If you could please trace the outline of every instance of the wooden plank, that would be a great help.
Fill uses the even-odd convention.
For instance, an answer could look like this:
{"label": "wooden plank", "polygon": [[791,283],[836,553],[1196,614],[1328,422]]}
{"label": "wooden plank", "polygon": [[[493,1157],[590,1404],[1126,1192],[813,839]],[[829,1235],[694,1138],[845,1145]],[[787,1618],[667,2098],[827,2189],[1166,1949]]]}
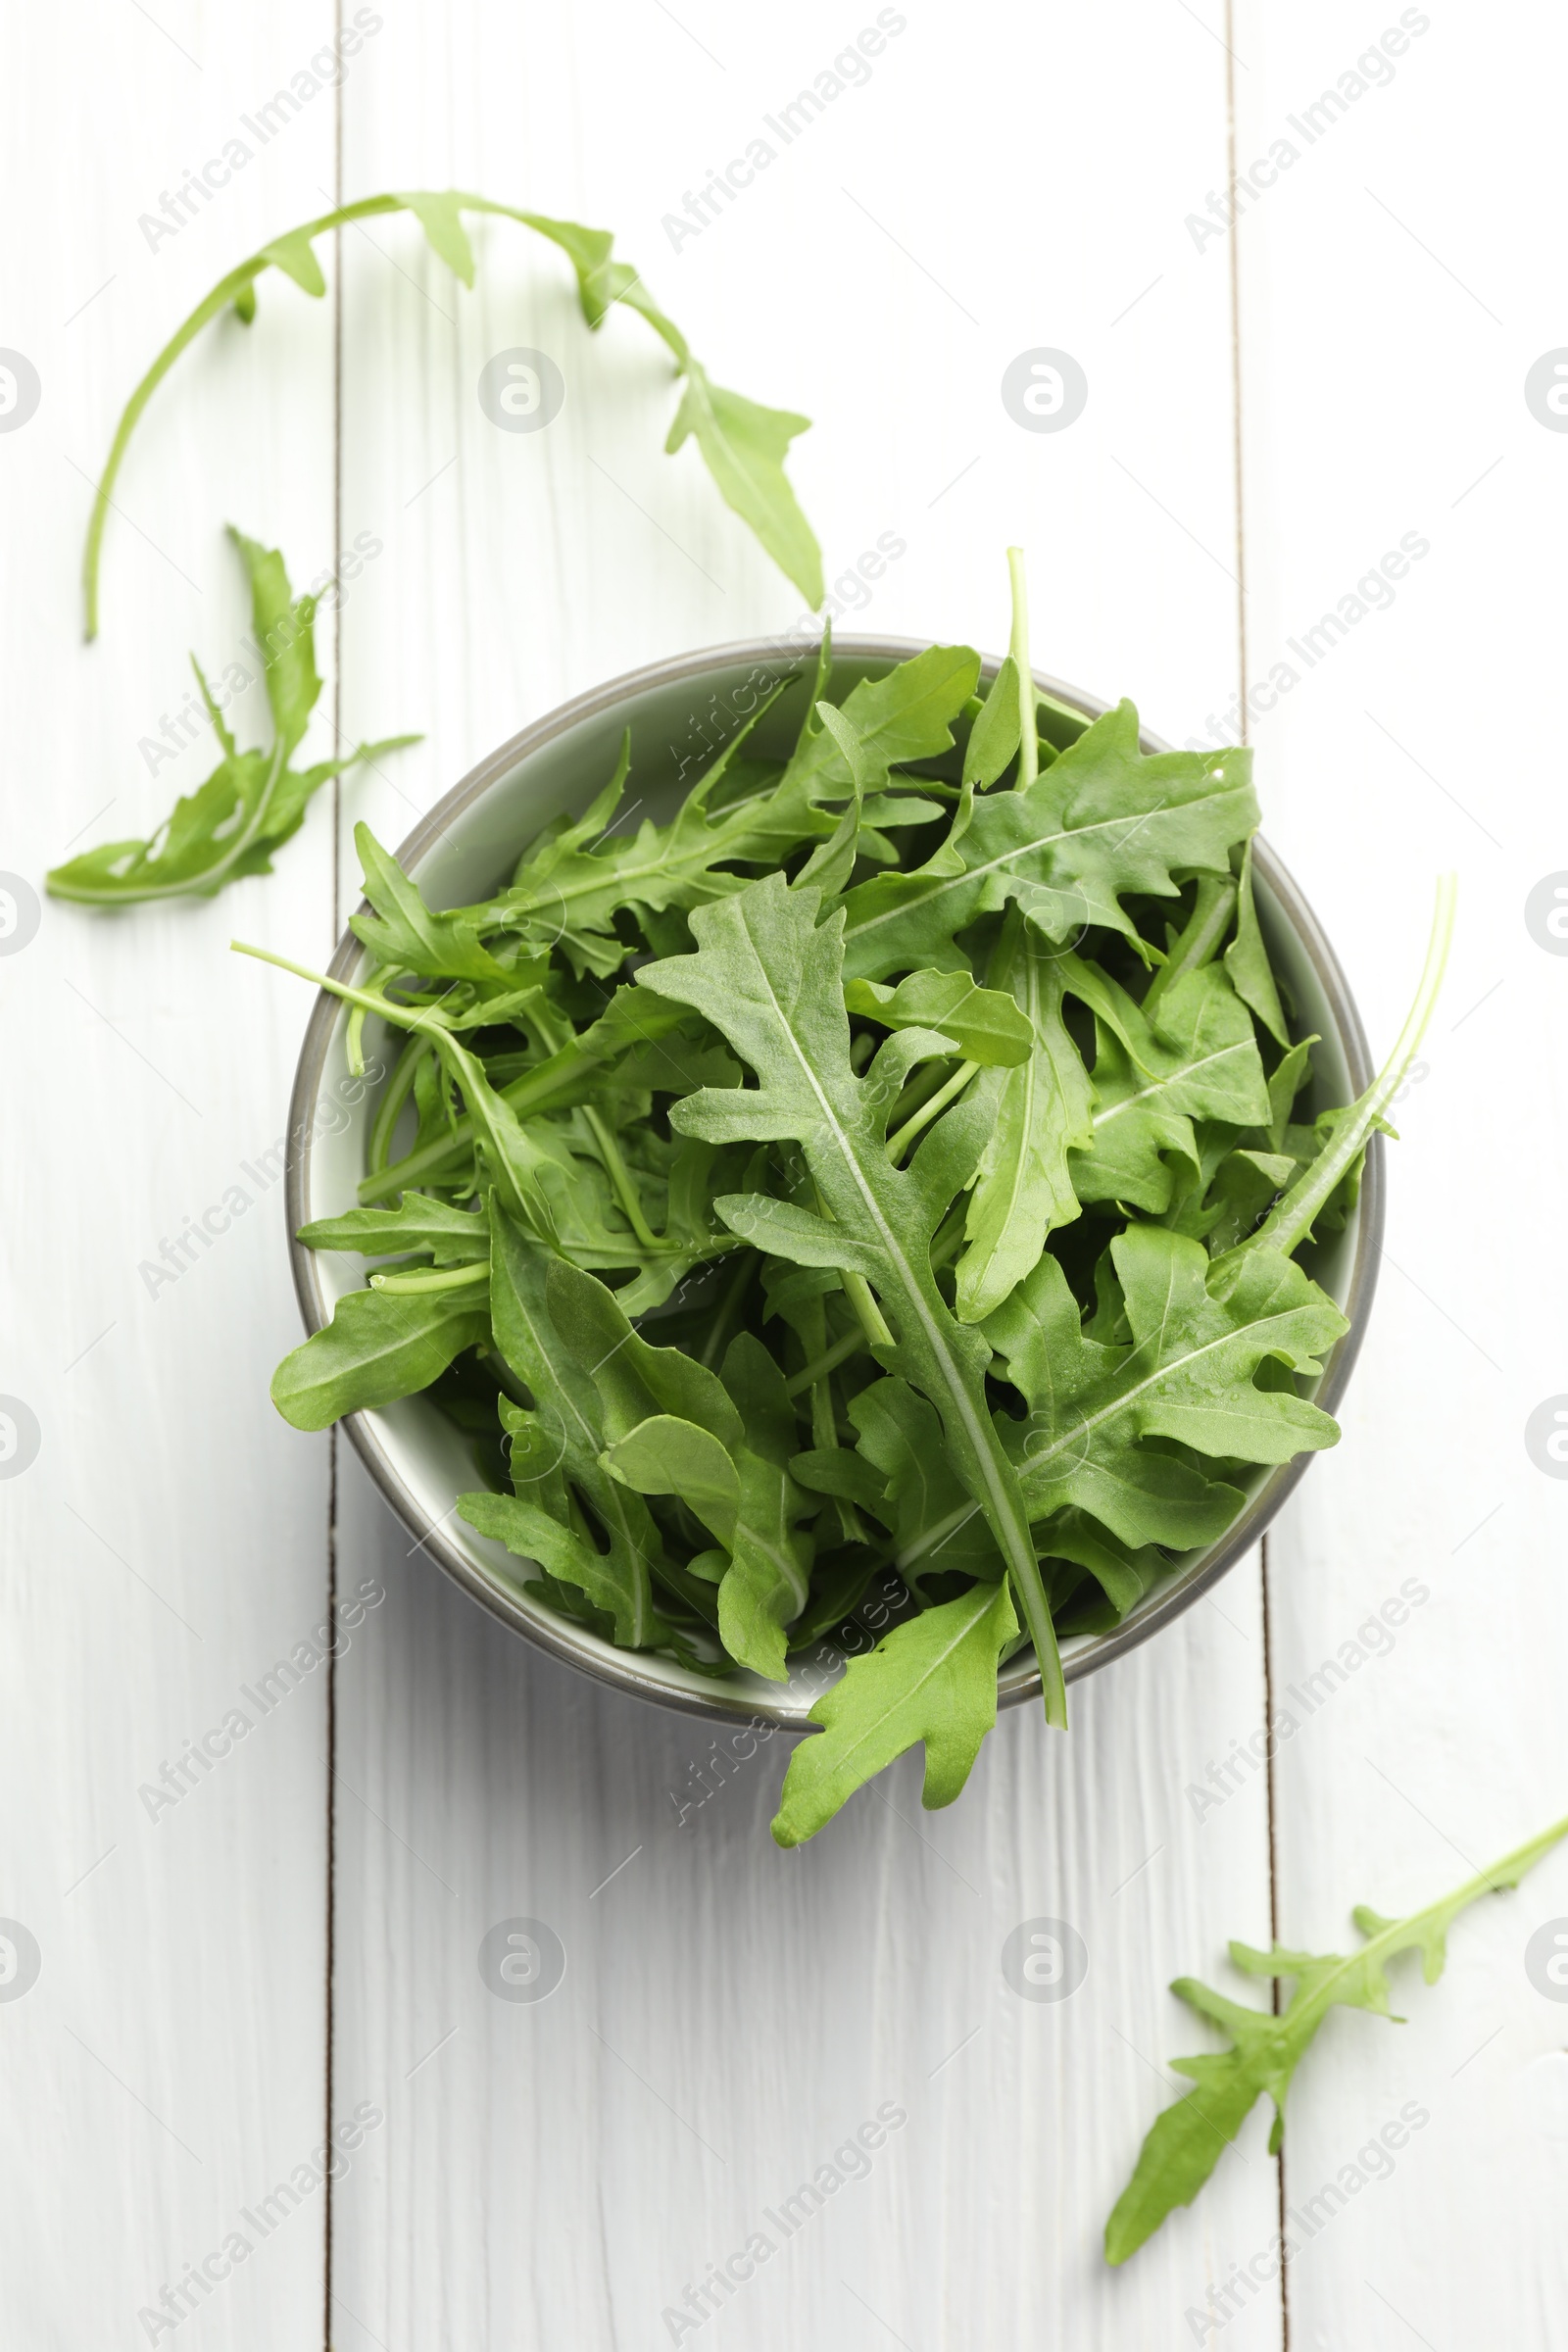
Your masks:
{"label": "wooden plank", "polygon": [[[766,1750],[684,1819],[710,1732],[597,1691],[505,1636],[432,1573],[344,1458],[339,1589],[385,1589],[339,1675],[336,2096],[384,2109],[333,2207],[337,2342],[664,2340],[684,2332],[662,2316],[887,2101],[906,2113],[869,2167],[778,2251],[714,2328],[736,2344],[1012,2341],[1044,2326],[1087,2348],[1170,2342],[1220,2243],[1267,2236],[1277,2192],[1259,2130],[1205,2202],[1121,2276],[1103,2271],[1099,2230],[1169,2081],[1166,1978],[1230,1933],[1267,1934],[1267,1835],[1260,1782],[1200,1822],[1183,1792],[1213,1757],[1216,1727],[1261,1720],[1262,1646],[1254,1570],[1078,1697],[1070,1742],[1021,1715],[1004,1722],[952,1815],[922,1817],[907,1767],[805,1853],[781,1857],[765,1837],[781,1759]],[[1034,550],[1039,660],[1092,687],[1138,694],[1152,724],[1182,739],[1235,677],[1229,289],[1217,270],[1177,285],[1172,220],[1149,214],[1150,186],[1216,185],[1224,167],[1224,51],[1192,17],[1151,6],[1036,28],[998,9],[972,21],[986,76],[956,86],[951,44],[917,18],[698,235],[671,240],[662,219],[830,63],[858,26],[810,10],[781,28],[706,8],[529,22],[467,4],[382,43],[345,93],[349,187],[462,182],[609,224],[722,382],[817,416],[795,468],[836,581],[885,530],[907,546],[848,625],[1002,639],[1005,541]],[[350,244],[344,516],[387,546],[343,616],[347,726],[425,725],[427,745],[344,795],[391,842],[472,760],[567,693],[676,648],[788,626],[798,601],[719,506],[692,455],[661,457],[668,370],[633,318],[587,345],[553,262],[502,225],[485,230],[478,290],[463,296],[409,233],[378,223],[377,253]],[[496,433],[475,398],[483,363],[514,345],[546,348],[567,380],[561,416],[537,437]],[[1061,2009],[1017,1999],[1000,1974],[1004,1937],[1037,1917],[1069,1919],[1091,1951],[1087,1983]],[[565,1949],[564,1981],[539,2005],[494,1997],[477,1965],[485,1935],[521,1917],[545,1921]],[[1024,432],[1001,405],[1003,370],[1041,348],[1077,358],[1092,397],[1070,431]],[[1279,2343],[1277,2307],[1250,2310],[1233,2335],[1250,2352]],[[1066,94],[1117,90],[1117,137]]]}
{"label": "wooden plank", "polygon": [[[1527,927],[1527,895],[1563,863],[1554,723],[1538,681],[1552,674],[1557,600],[1549,549],[1568,450],[1526,407],[1526,369],[1564,340],[1551,285],[1552,91],[1563,71],[1563,27],[1543,9],[1518,25],[1532,69],[1502,99],[1480,23],[1393,9],[1355,31],[1323,18],[1247,7],[1238,21],[1244,168],[1282,136],[1298,150],[1274,187],[1248,198],[1241,227],[1252,677],[1283,661],[1298,676],[1254,728],[1270,829],[1342,948],[1377,1049],[1388,1048],[1415,984],[1436,870],[1459,870],[1460,921],[1447,986],[1392,1148],[1388,1251],[1371,1338],[1346,1405],[1344,1446],[1314,1469],[1271,1552],[1275,1691],[1300,1720],[1279,1764],[1280,1932],[1288,1942],[1342,1949],[1353,1902],[1396,1913],[1458,1882],[1562,1811],[1563,1489],[1525,1450],[1526,1416],[1562,1389],[1563,1264],[1549,1238],[1565,1136],[1557,1058],[1565,966]],[[1548,2341],[1568,2283],[1554,2198],[1563,2114],[1562,2012],[1526,1975],[1527,1938],[1568,1909],[1568,1861],[1559,1855],[1523,1888],[1456,1926],[1448,1976],[1429,1993],[1406,1962],[1395,1997],[1409,2026],[1336,2017],[1293,2096],[1285,2187],[1298,2212],[1326,2185],[1289,2275],[1293,2341],[1377,2345]],[[1379,584],[1379,559],[1402,546],[1413,559],[1396,583]],[[1396,2152],[1378,2154],[1378,2132],[1425,2118]],[[1463,119],[1467,168],[1454,175],[1449,126]]]}
{"label": "wooden plank", "polygon": [[[224,953],[235,930],[311,954],[329,938],[331,843],[323,808],[273,880],[245,882],[217,904],[145,907],[116,918],[46,903],[34,938],[0,963],[8,1093],[7,1332],[0,1385],[36,1416],[37,1458],[2,1486],[5,1606],[0,1731],[10,1799],[1,1908],[36,1939],[41,1974],[2,2014],[8,2110],[0,2187],[14,2241],[7,2290],[8,2333],[35,2343],[147,2341],[173,2326],[137,2318],[205,2259],[189,2341],[309,2343],[320,2328],[323,2197],[318,2189],[264,2242],[239,2215],[308,2159],[322,2137],[324,1924],[323,1674],[262,1708],[243,1695],[320,1622],[325,1587],[326,1449],[299,1444],[270,1410],[266,1381],[296,1321],[282,1272],[280,1188],[246,1173],[281,1133],[303,1007]],[[224,518],[280,544],[303,576],[331,557],[331,316],[289,289],[268,295],[256,328],[220,325],[155,401],[123,475],[106,551],[102,642],[82,646],[77,567],[89,498],[120,407],[162,337],[235,259],[319,204],[334,172],[333,99],[321,94],[263,147],[240,123],[330,37],[330,7],[293,9],[288,24],[173,5],[101,15],[89,43],[66,14],[9,12],[2,169],[13,221],[4,336],[37,368],[38,412],[0,439],[9,558],[3,588],[10,772],[4,862],[31,908],[46,866],[103,837],[147,832],[206,771],[208,739],[149,763],[140,751],[188,696],[187,645],[220,672],[249,624]],[[151,243],[138,220],[237,136],[253,151],[230,183]],[[160,1803],[140,1793],[237,1707],[253,1721],[243,1740]],[[226,2278],[238,2230],[252,2248]]]}

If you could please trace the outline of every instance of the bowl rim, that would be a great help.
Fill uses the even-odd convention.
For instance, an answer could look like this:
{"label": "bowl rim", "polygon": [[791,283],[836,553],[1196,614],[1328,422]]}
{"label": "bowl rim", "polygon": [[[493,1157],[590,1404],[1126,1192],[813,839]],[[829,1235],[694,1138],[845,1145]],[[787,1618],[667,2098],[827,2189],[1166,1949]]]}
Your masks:
{"label": "bowl rim", "polygon": [[[426,1514],[402,1478],[370,1412],[344,1415],[342,1425],[385,1499],[416,1543],[469,1598],[550,1654],[608,1685],[681,1712],[722,1722],[766,1722],[793,1736],[810,1728],[803,1715],[753,1690],[729,1691],[720,1684],[690,1691],[673,1688],[639,1668],[635,1650],[606,1655],[579,1645],[572,1621],[537,1615],[481,1572]],[[481,760],[416,824],[395,853],[405,871],[427,853],[457,819],[526,759],[588,719],[612,711],[630,698],[739,664],[813,659],[818,641],[787,637],[742,640],[695,650],[624,672],[552,709]],[[1223,1539],[1128,1620],[1062,1659],[1065,1682],[1079,1681],[1146,1642],[1211,1590],[1263,1535],[1314,1458],[1304,1451],[1267,1476]],[[319,990],[303,1037],[291,1099],[284,1204],[295,1290],[308,1337],[329,1320],[314,1253],[296,1239],[306,1219],[315,1107],[342,1002]],[[1253,836],[1254,868],[1285,914],[1323,991],[1356,1097],[1370,1084],[1374,1071],[1365,1031],[1346,975],[1320,922],[1290,873],[1259,834]],[[1327,1354],[1313,1400],[1331,1413],[1345,1393],[1364,1337],[1381,1263],[1386,1191],[1382,1135],[1369,1141],[1352,1227],[1354,1250],[1343,1309],[1349,1327]],[[929,649],[932,640],[848,634],[833,640],[834,661],[896,663]],[[1093,721],[1114,706],[1036,668],[1037,689]],[[1042,1681],[1030,1654],[1003,1671],[998,1710],[1038,1697]],[[327,968],[330,978],[345,979],[368,951],[347,926]],[[1140,748],[1152,756],[1175,748],[1141,726]],[[995,677],[1001,658],[982,656],[981,682]]]}

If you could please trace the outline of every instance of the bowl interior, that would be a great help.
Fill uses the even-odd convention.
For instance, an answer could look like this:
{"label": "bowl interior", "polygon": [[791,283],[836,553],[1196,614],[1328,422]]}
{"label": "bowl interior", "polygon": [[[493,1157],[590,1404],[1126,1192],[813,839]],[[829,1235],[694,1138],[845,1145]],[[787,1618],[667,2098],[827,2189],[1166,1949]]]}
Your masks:
{"label": "bowl interior", "polygon": [[[712,650],[612,682],[517,736],[464,781],[416,828],[397,854],[436,908],[482,900],[507,880],[523,846],[558,812],[579,812],[612,771],[624,728],[632,730],[633,767],[619,825],[667,816],[701,767],[781,680],[793,681],[752,737],[759,752],[787,754],[807,703],[813,656],[764,644]],[[527,1566],[457,1519],[454,1498],[477,1484],[469,1442],[432,1405],[416,1397],[348,1420],[350,1435],[384,1493],[424,1547],[475,1599],[557,1654],[623,1689],[707,1716],[801,1724],[821,1684],[820,1670],[801,1670],[783,1687],[741,1672],[714,1683],[666,1658],[619,1650],[533,1601],[522,1590]],[[378,1087],[366,1092],[348,1073],[345,1007],[323,994],[306,1035],[290,1128],[303,1143],[290,1164],[289,1227],[353,1208]],[[1309,909],[1261,843],[1254,858],[1258,915],[1298,1033],[1318,1032],[1312,1110],[1361,1092],[1371,1075],[1365,1041],[1343,976]],[[1257,1477],[1241,1519],[1216,1545],[1180,1563],[1118,1629],[1064,1643],[1065,1672],[1073,1680],[1144,1639],[1189,1603],[1253,1542],[1310,1457]],[[1315,1395],[1330,1409],[1347,1379],[1369,1300],[1380,1214],[1380,1147],[1374,1142],[1358,1208],[1344,1231],[1315,1251],[1311,1271],[1351,1318],[1351,1329],[1328,1360]],[[295,1277],[308,1328],[319,1328],[343,1294],[363,1285],[361,1258],[294,1247]],[[830,691],[833,700],[920,648],[897,640],[848,639],[836,648]],[[1042,723],[1063,745],[1105,706],[1042,675],[1039,686],[1059,705]],[[1010,1662],[1000,1681],[1003,1704],[1019,1702],[1040,1688],[1031,1653]],[[352,977],[368,956],[349,933],[332,962],[333,976]],[[1147,752],[1169,748],[1146,735]]]}

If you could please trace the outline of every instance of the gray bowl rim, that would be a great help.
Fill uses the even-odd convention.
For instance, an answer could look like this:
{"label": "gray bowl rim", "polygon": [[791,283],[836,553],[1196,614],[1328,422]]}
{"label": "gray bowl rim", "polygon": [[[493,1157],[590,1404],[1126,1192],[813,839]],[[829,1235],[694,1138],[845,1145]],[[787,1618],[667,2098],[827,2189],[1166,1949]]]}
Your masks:
{"label": "gray bowl rim", "polygon": [[[529,1613],[519,1598],[483,1575],[438,1525],[429,1526],[385,1448],[373,1414],[354,1413],[342,1423],[376,1486],[416,1542],[472,1600],[555,1657],[606,1684],[679,1712],[723,1722],[765,1721],[792,1735],[808,1729],[801,1715],[758,1691],[677,1690],[640,1670],[637,1651],[605,1655],[581,1645],[572,1621]],[[407,871],[459,817],[527,758],[584,720],[612,711],[629,697],[745,663],[815,657],[816,643],[775,639],[749,640],[700,649],[623,673],[552,710],[481,760],[415,826],[395,854]],[[1267,1530],[1314,1456],[1303,1452],[1264,1479],[1228,1534],[1127,1621],[1062,1660],[1069,1684],[1118,1659],[1163,1629],[1215,1586]],[[306,1218],[315,1106],[341,1003],[320,990],[304,1035],[291,1102],[285,1209],[295,1288],[307,1333],[313,1336],[328,1319],[313,1253],[295,1238]],[[1293,929],[1323,990],[1356,1097],[1374,1076],[1367,1039],[1349,985],[1324,930],[1291,875],[1259,835],[1254,837],[1254,865]],[[1375,1134],[1369,1145],[1353,1226],[1354,1253],[1344,1308],[1349,1327],[1327,1356],[1313,1400],[1332,1413],[1346,1391],[1368,1323],[1382,1251],[1385,1208],[1384,1139]],[[834,661],[895,663],[926,650],[932,641],[881,635],[834,637]],[[1027,1651],[1001,1677],[998,1707],[1021,1704],[1041,1693],[1040,1674]],[[1037,669],[1038,688],[1092,720],[1113,706]],[[346,979],[368,951],[347,927],[327,969],[331,978]],[[1174,747],[1141,729],[1145,754],[1166,753]],[[998,657],[984,657],[981,681],[996,676]]]}

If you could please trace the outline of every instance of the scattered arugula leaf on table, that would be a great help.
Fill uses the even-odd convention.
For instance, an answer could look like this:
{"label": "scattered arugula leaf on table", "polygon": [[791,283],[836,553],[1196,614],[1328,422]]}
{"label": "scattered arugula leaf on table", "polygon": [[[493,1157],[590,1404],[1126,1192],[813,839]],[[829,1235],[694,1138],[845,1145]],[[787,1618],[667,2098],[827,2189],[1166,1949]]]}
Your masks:
{"label": "scattered arugula leaf on table", "polygon": [[[181,800],[153,838],[106,843],[48,872],[45,886],[54,897],[89,904],[122,905],[181,896],[213,895],[231,879],[270,872],[271,855],[300,828],[311,797],[327,780],[360,762],[371,761],[421,738],[407,734],[361,746],[345,756],[297,770],[291,764],[321,690],[315,656],[316,598],[293,596],[280,551],[268,549],[231,526],[229,535],[246,568],[252,604],[252,649],[260,662],[273,732],[271,747],[239,750],[206,676],[192,655],[198,685],[222,757],[197,793]],[[231,690],[253,680],[241,662]]]}
{"label": "scattered arugula leaf on table", "polygon": [[512,1489],[462,1497],[467,1523],[509,1547],[531,1597],[620,1646],[663,1649],[697,1672],[781,1678],[823,1650],[840,1660],[872,1579],[891,1599],[881,1638],[810,1709],[819,1731],[793,1753],[773,1833],[786,1845],[812,1836],[874,1772],[923,1743],[927,1805],[955,1798],[996,1715],[998,1667],[1032,1643],[1050,1721],[1065,1720],[1058,1636],[1117,1624],[1176,1564],[1226,1533],[1263,1471],[1338,1437],[1311,1395],[1346,1321],[1301,1253],[1342,1220],[1434,1002],[1452,915],[1446,887],[1416,1005],[1388,1064],[1360,1101],[1299,1116],[1314,1042],[1289,1028],[1252,890],[1253,794],[1245,751],[1145,755],[1129,704],[1091,723],[1035,695],[1017,564],[1010,655],[981,703],[974,652],[937,646],[832,700],[826,644],[811,675],[767,686],[673,815],[607,835],[630,778],[631,745],[577,817],[549,824],[489,900],[438,911],[363,827],[362,976],[321,982],[350,1007],[350,1055],[372,1021],[404,1034],[369,1133],[360,1208],[306,1229],[305,1243],[380,1261],[276,1374],[278,1409],[305,1428],[429,1387],[471,1434],[488,1388]]}
{"label": "scattered arugula leaf on table", "polygon": [[1276,1946],[1265,1952],[1233,1940],[1231,1963],[1248,1976],[1295,1982],[1292,1997],[1278,2013],[1255,2010],[1187,1977],[1170,1988],[1197,2013],[1231,2036],[1229,2050],[1172,2060],[1174,2070],[1191,2078],[1196,2086],[1157,2117],[1144,2142],[1134,2173],[1105,2225],[1104,2251],[1108,2263],[1119,2266],[1141,2247],[1175,2208],[1193,2202],[1259,2097],[1267,2093],[1275,2108],[1268,2148],[1276,2154],[1283,2143],[1286,2098],[1297,2068],[1333,2006],[1357,2007],[1396,2022],[1391,2007],[1387,1963],[1405,1951],[1420,1950],[1426,1984],[1436,1983],[1446,1963],[1447,1933],[1456,1916],[1488,1893],[1517,1886],[1525,1874],[1568,1834],[1567,1817],[1440,1900],[1399,1920],[1359,1905],[1352,1918],[1365,1942],[1352,1954],[1314,1954]]}
{"label": "scattered arugula leaf on table", "polygon": [[327,287],[315,248],[317,238],[370,218],[404,212],[416,216],[432,250],[466,288],[474,284],[476,261],[463,215],[475,213],[516,220],[564,252],[575,273],[580,305],[588,328],[597,330],[617,303],[641,315],[670,352],[684,391],[665,444],[671,455],[693,437],[722,496],[814,610],[823,600],[820,549],[788,483],[782,465],[791,440],[809,427],[806,416],[765,408],[713,383],[678,327],[655,302],[637,270],[613,257],[612,233],[512,207],[471,192],[447,190],[384,193],[335,208],[278,236],[225,274],[177,328],[137,383],[121,417],[95,494],[82,562],[86,638],[97,634],[99,570],[103,536],[120,468],[136,424],[162,379],[207,325],[231,309],[247,326],[257,315],[256,281],[275,268],[312,298],[323,296]]}

